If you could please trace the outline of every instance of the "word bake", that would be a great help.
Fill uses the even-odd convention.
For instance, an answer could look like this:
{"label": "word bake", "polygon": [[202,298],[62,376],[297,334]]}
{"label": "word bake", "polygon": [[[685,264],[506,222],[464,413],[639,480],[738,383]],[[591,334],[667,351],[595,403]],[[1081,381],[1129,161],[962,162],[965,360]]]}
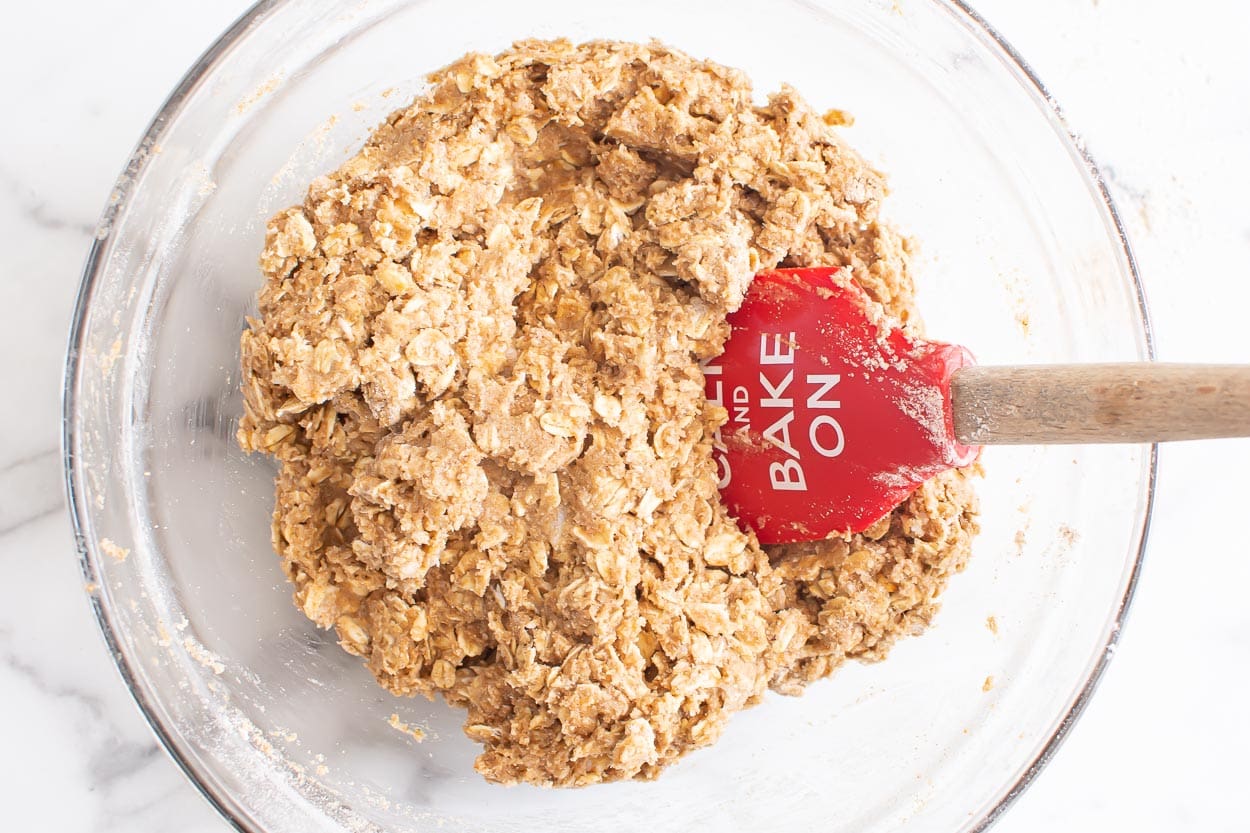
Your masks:
{"label": "word bake", "polygon": [[843,426],[831,411],[839,411],[842,402],[833,395],[842,378],[838,373],[801,373],[796,384],[795,358],[798,349],[793,331],[783,335],[779,333],[764,333],[759,337],[758,367],[751,384],[734,384],[726,396],[726,384],[722,366],[715,364],[704,365],[710,401],[727,409],[730,421],[714,433],[714,448],[722,489],[732,483],[733,471],[725,438],[727,432],[731,441],[751,445],[761,440],[784,452],[786,458],[768,463],[769,482],[773,490],[785,492],[807,491],[808,480],[803,461],[814,454],[824,458],[837,458],[847,446]]}

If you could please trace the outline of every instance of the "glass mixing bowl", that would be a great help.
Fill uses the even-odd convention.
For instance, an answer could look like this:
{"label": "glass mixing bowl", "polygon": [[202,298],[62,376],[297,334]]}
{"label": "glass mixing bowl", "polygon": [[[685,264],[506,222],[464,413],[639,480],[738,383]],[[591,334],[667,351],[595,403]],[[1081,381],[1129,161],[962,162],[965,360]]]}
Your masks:
{"label": "glass mixing bowl", "polygon": [[[1051,755],[1110,657],[1138,569],[1151,501],[1154,456],[1150,447],[994,448],[984,454],[983,530],[968,569],[953,580],[932,629],[897,645],[887,663],[849,666],[799,699],[775,696],[735,718],[718,745],[692,754],[653,783],[624,783],[567,792],[489,785],[471,770],[475,748],[459,731],[460,715],[439,703],[394,698],[294,608],[270,541],[272,463],[236,448],[238,337],[261,279],[256,262],[268,216],[299,199],[310,179],[337,166],[384,116],[422,87],[422,75],[469,50],[497,51],[521,36],[662,40],[749,72],[761,93],[791,82],[819,108],[838,107],[855,115],[848,139],[892,177],[887,214],[920,241],[920,303],[932,335],[965,343],[986,363],[1123,361],[1150,358],[1149,331],[1130,253],[1102,183],[1045,93],[1018,58],[971,10],[949,0],[727,0],[618,2],[479,0],[273,0],[248,13],[193,67],[156,118],[117,185],[86,267],[67,370],[65,444],[70,495],[92,603],[119,668],[155,731],[198,788],[242,831],[334,831],[827,830],[831,831],[978,830],[994,819]],[[422,742],[388,724],[391,715],[428,733]]]}

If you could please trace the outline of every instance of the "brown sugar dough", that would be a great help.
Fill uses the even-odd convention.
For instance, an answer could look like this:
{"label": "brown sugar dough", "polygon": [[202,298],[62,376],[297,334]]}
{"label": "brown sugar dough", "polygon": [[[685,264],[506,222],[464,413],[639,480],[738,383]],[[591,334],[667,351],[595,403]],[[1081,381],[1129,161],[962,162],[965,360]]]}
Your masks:
{"label": "brown sugar dough", "polygon": [[711,441],[726,412],[706,402],[700,362],[718,354],[753,272],[781,265],[843,265],[892,315],[915,326],[907,241],[877,219],[884,181],[789,87],[756,106],[744,74],[658,45],[526,41],[497,56],[470,55],[432,76],[432,89],[379,126],[357,157],[312,184],[303,203],[272,218],[264,251],[260,315],[241,338],[246,408],[239,442],[280,460],[272,538],[303,612],[363,659],[381,684],[396,694],[438,695],[467,711],[465,732],[484,747],[475,767],[490,780],[565,786],[654,776],[682,755],[716,740],[731,713],[758,702],[768,688],[792,695],[850,658],[880,660],[896,637],[922,630],[948,577],[963,566],[975,528],[973,494],[963,471],[937,477],[866,534],[763,551],[719,503]]}

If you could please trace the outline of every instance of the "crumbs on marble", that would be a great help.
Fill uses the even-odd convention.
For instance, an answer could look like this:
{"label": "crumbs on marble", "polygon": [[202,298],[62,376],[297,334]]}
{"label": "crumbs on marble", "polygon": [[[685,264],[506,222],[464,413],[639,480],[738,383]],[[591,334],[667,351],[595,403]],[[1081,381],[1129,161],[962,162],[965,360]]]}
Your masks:
{"label": "crumbs on marble", "polygon": [[84,590],[89,594],[96,594],[99,590],[99,585],[95,582],[88,582],[84,584]]}
{"label": "crumbs on marble", "polygon": [[986,628],[994,635],[998,635],[999,631],[998,621],[994,615],[988,615],[985,621]]}
{"label": "crumbs on marble", "polygon": [[389,718],[388,723],[391,727],[412,737],[418,742],[423,741],[426,737],[426,730],[420,727],[411,725],[402,721],[397,713],[393,713]]}
{"label": "crumbs on marble", "polygon": [[101,550],[107,555],[119,562],[125,561],[131,551],[127,548],[121,547],[110,539],[106,537],[100,539],[99,544]]}
{"label": "crumbs on marble", "polygon": [[989,674],[985,679],[982,685],[982,691],[986,693],[990,692],[995,686],[995,680],[993,676]]}
{"label": "crumbs on marble", "polygon": [[1064,524],[1059,527],[1058,532],[1059,539],[1062,545],[1069,548],[1076,545],[1080,539],[1080,533],[1069,525]]}

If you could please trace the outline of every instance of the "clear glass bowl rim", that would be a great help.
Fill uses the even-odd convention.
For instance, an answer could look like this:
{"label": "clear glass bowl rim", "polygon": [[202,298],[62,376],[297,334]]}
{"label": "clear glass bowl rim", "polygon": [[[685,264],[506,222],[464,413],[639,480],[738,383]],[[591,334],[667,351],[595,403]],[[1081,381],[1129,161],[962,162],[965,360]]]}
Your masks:
{"label": "clear glass bowl rim", "polygon": [[[97,234],[87,255],[73,313],[63,377],[61,450],[66,494],[80,567],[87,582],[98,576],[102,554],[84,532],[90,509],[76,485],[77,461],[74,454],[77,419],[76,387],[82,368],[82,346],[93,289],[104,264],[109,234]],[[928,0],[951,10],[991,48],[1005,58],[1007,67],[1035,95],[1040,97],[1063,130],[1062,137],[1083,165],[1085,175],[1094,186],[1113,225],[1131,275],[1148,359],[1157,359],[1153,329],[1138,265],[1124,226],[1099,167],[1070,126],[1063,111],[1032,68],[1007,40],[964,0]],[[1022,774],[970,828],[971,833],[987,830],[1033,782],[1056,752],[1084,710],[1108,666],[1133,599],[1144,560],[1156,490],[1158,445],[1151,448],[1137,554],[1124,593],[1118,603],[1113,624],[1099,659],[1057,727]],[[230,25],[196,60],[158,110],[128,160],[115,190],[115,197],[104,209],[98,228],[105,229],[127,208],[129,192],[149,161],[145,149],[159,143],[168,126],[209,71],[256,23],[289,0],[259,0]],[[232,799],[216,794],[199,774],[191,756],[185,753],[175,732],[162,723],[148,693],[137,683],[131,659],[123,652],[106,602],[101,594],[89,594],[92,611],[120,676],[158,740],[194,787],[225,821],[241,833],[265,833],[232,808]]]}

